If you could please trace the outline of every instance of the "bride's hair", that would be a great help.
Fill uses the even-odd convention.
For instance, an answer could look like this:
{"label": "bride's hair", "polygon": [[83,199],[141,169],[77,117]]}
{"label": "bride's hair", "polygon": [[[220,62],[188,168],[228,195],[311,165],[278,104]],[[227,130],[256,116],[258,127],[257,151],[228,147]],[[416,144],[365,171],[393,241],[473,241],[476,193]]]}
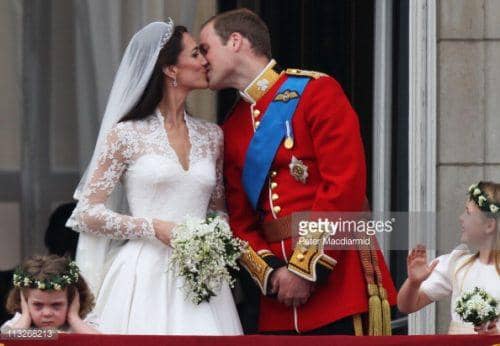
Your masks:
{"label": "bride's hair", "polygon": [[141,97],[131,110],[122,117],[119,122],[130,120],[136,120],[144,118],[152,114],[162,98],[164,89],[164,77],[163,68],[166,66],[175,65],[177,62],[180,54],[184,48],[182,42],[183,34],[188,32],[186,27],[182,26],[175,26],[172,35],[160,52],[151,77]]}

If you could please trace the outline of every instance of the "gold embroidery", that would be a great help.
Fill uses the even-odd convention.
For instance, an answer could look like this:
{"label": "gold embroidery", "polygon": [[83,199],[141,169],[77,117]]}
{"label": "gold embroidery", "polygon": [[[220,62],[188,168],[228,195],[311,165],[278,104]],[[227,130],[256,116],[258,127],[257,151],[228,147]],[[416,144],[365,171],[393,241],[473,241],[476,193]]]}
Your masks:
{"label": "gold embroidery", "polygon": [[276,64],[276,61],[272,60],[255,80],[245,89],[243,93],[250,97],[252,101],[256,103],[262,96],[266,94],[269,90],[279,79],[281,74],[277,73],[273,68]]}
{"label": "gold embroidery", "polygon": [[249,245],[246,250],[240,259],[240,263],[249,273],[254,280],[260,287],[263,294],[266,294],[267,284],[269,275],[273,270],[262,258],[273,254],[268,250],[260,250],[258,255]]}
{"label": "gold embroidery", "polygon": [[324,76],[327,76],[327,74],[321,72],[296,69],[290,68],[286,70],[286,74],[291,75],[299,76],[303,76],[310,77],[310,78],[317,79]]}

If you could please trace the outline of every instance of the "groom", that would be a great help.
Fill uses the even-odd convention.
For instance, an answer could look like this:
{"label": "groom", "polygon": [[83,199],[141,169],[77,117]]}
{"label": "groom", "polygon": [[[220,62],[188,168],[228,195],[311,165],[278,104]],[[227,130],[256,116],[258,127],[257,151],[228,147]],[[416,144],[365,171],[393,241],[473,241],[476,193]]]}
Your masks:
{"label": "groom", "polygon": [[[332,78],[322,73],[295,69],[282,70],[272,58],[269,32],[265,23],[254,13],[246,9],[238,9],[214,16],[205,23],[200,34],[200,49],[207,61],[206,69],[210,89],[236,88],[241,96],[224,125],[226,194],[231,227],[235,235],[247,241],[250,247],[240,261],[262,291],[258,329],[262,332],[341,334],[363,335],[363,313],[368,311],[368,295],[389,303],[394,306],[396,293],[380,251],[374,255],[380,266],[378,282],[370,279],[374,272],[374,266],[363,265],[358,250],[325,250],[312,246],[294,246],[291,239],[291,215],[303,211],[361,211],[365,200],[366,169],[362,141],[357,117],[338,83]],[[390,333],[390,317],[385,316],[385,334]],[[370,320],[371,334],[384,334],[383,330],[375,330]]]}

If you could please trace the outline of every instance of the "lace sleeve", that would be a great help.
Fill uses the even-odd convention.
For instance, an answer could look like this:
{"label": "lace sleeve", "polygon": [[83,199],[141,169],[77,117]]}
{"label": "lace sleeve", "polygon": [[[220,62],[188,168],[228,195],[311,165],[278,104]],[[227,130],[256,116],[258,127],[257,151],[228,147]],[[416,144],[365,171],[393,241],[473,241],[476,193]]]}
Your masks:
{"label": "lace sleeve", "polygon": [[105,203],[121,177],[133,152],[133,146],[128,144],[127,138],[130,134],[125,129],[123,124],[117,124],[110,132],[106,140],[105,148],[97,161],[97,166],[90,175],[89,181],[85,187],[83,192],[73,213],[67,223],[68,227],[80,232],[87,232],[115,239],[155,238],[152,220],[139,217],[133,217],[115,212],[106,207]]}
{"label": "lace sleeve", "polygon": [[223,162],[224,152],[223,154],[224,146],[223,133],[220,127],[216,126],[215,138],[216,138],[216,170],[216,184],[209,203],[209,210],[216,212],[225,216],[227,215],[226,211],[225,200],[224,184],[223,173]]}

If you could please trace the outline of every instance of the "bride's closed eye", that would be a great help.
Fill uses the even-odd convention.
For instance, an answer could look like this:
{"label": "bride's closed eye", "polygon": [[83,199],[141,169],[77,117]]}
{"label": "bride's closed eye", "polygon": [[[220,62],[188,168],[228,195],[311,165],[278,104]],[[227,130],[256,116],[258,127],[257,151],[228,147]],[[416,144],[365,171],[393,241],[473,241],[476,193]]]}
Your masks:
{"label": "bride's closed eye", "polygon": [[199,56],[200,52],[200,50],[198,46],[196,47],[192,50],[191,56],[195,58],[197,58]]}

